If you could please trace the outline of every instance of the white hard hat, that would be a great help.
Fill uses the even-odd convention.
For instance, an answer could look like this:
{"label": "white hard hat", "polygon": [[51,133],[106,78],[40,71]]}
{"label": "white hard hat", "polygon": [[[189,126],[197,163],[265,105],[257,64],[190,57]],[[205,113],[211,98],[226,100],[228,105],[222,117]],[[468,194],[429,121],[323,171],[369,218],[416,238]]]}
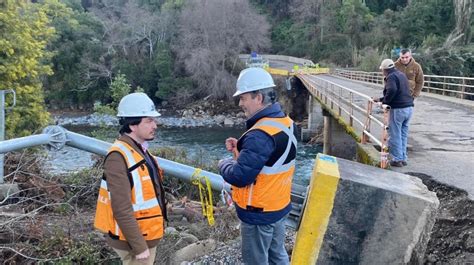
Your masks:
{"label": "white hard hat", "polygon": [[123,97],[120,102],[118,106],[118,112],[117,117],[157,117],[162,115],[156,111],[155,106],[152,100],[144,93],[138,92],[140,93],[132,93]]}
{"label": "white hard hat", "polygon": [[265,70],[263,68],[251,67],[252,68],[247,68],[241,71],[236,84],[237,91],[235,92],[233,96],[238,96],[244,93],[260,90],[266,88],[276,87],[275,86],[272,76]]}
{"label": "white hard hat", "polygon": [[382,70],[394,68],[394,64],[393,60],[389,59],[384,59],[381,63],[380,67],[378,68]]}

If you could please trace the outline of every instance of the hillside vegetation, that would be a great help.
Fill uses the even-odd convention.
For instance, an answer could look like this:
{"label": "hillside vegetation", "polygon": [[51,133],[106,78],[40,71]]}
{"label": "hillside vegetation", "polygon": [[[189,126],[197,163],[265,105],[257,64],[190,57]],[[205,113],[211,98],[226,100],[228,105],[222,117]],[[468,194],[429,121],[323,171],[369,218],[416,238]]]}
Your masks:
{"label": "hillside vegetation", "polygon": [[0,5],[0,33],[2,37],[0,44],[0,89],[16,89],[19,104],[7,116],[7,137],[27,135],[41,128],[50,121],[46,109],[76,108],[90,110],[96,105],[108,105],[114,99],[109,85],[118,77],[130,86],[130,91],[145,91],[161,106],[183,105],[208,96],[213,99],[229,99],[233,92],[237,74],[244,66],[237,58],[238,54],[252,52],[282,54],[311,59],[325,66],[352,67],[367,71],[377,71],[377,66],[384,57],[396,58],[395,48],[411,48],[427,74],[472,76],[474,71],[474,46],[472,42],[472,0],[408,0],[404,1],[346,0],[329,1],[317,0],[188,0],[55,0],[21,1],[5,0]]}

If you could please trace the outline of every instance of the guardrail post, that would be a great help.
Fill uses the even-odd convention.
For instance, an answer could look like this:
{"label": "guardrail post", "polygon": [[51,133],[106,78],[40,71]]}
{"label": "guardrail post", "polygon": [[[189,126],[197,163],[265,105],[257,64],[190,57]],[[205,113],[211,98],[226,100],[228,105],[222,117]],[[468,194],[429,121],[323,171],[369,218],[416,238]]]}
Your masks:
{"label": "guardrail post", "polygon": [[426,87],[426,92],[430,93],[431,78],[430,77],[426,77],[426,84],[427,82],[428,86],[423,86]]}
{"label": "guardrail post", "polygon": [[446,91],[446,77],[443,78],[444,82],[443,80],[443,87],[442,85],[443,89],[442,94],[443,95],[447,94],[445,93]]}
{"label": "guardrail post", "polygon": [[342,89],[343,88],[339,87],[339,91],[338,104],[338,115],[341,116],[342,112],[341,106],[342,102],[341,103],[342,99],[341,101],[342,97]]}
{"label": "guardrail post", "polygon": [[365,132],[365,131],[370,132],[371,122],[370,116],[372,111],[373,103],[370,99],[367,103],[367,113],[366,119],[363,130],[361,136],[361,143],[364,144],[368,142],[369,140],[369,138]]}
{"label": "guardrail post", "polygon": [[466,82],[466,81],[463,77],[462,81],[461,92],[461,99],[464,99],[465,94]]}
{"label": "guardrail post", "polygon": [[[5,137],[5,113],[6,107],[5,100],[5,94],[10,93],[14,94],[13,95],[13,101],[12,105],[9,109],[13,108],[16,104],[16,95],[15,91],[10,89],[11,90],[0,90],[0,141],[3,141]],[[0,154],[0,184],[4,183],[4,153]]]}
{"label": "guardrail post", "polygon": [[353,127],[353,120],[354,110],[353,103],[354,105],[353,98],[353,94],[354,93],[350,92],[350,113],[349,122],[351,127]]}

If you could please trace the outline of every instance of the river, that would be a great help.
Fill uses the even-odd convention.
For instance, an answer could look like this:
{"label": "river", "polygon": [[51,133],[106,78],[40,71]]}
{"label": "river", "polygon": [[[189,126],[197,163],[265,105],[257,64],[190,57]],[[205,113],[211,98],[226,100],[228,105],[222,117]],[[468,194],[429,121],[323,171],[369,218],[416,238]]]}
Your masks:
{"label": "river", "polygon": [[[177,148],[186,152],[188,157],[193,161],[216,161],[230,155],[225,149],[224,142],[227,137],[233,137],[238,138],[242,133],[244,129],[218,127],[210,128],[206,127],[188,128],[164,128],[162,127],[158,129],[157,135],[154,140],[150,143],[150,148],[161,147],[166,147]],[[62,150],[46,152],[44,159],[44,167],[52,174],[63,174],[77,171],[92,166],[94,159],[93,154],[66,146]],[[296,166],[294,182],[299,184],[308,185],[314,163],[314,159],[317,153],[322,151],[322,146],[309,145],[298,142]],[[96,129],[82,126],[69,126],[67,129],[74,132],[90,136],[92,131]],[[110,130],[105,130],[107,141],[112,142],[117,133],[117,128],[111,127]],[[217,168],[213,171],[217,172]]]}

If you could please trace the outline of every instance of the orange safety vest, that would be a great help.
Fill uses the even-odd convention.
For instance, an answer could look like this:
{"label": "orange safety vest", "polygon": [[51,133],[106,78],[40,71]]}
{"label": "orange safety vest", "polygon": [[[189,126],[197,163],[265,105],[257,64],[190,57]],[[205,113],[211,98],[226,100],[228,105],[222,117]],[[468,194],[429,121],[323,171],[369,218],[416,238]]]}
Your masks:
{"label": "orange safety vest", "polygon": [[[135,217],[145,240],[155,240],[163,237],[164,229],[164,223],[162,209],[159,202],[151,176],[145,163],[145,159],[140,153],[136,151],[126,142],[117,140],[108,151],[108,154],[115,152],[119,152],[124,158],[127,164],[128,175],[132,185],[131,194],[131,201]],[[126,240],[113,215],[111,204],[111,198],[110,193],[107,187],[107,179],[104,177],[101,182],[98,198],[94,225],[96,229],[113,237],[118,237],[119,240]],[[162,177],[161,169],[158,166],[159,175]]]}
{"label": "orange safety vest", "polygon": [[[271,165],[266,164],[257,176],[255,182],[250,185],[243,187],[232,186],[232,197],[234,201],[239,207],[250,211],[265,212],[277,211],[283,209],[290,203],[291,197],[291,189],[292,179],[295,168],[295,163],[297,140],[293,133],[294,129],[293,121],[288,117],[282,118],[262,118],[251,128],[241,136],[237,145],[238,152],[240,149],[240,140],[249,132],[253,130],[261,130],[272,136],[275,141],[276,146],[275,150],[280,150],[279,153],[274,153],[271,160],[276,162]],[[288,136],[286,137],[281,137],[280,133]],[[292,151],[292,145],[294,150]]]}

